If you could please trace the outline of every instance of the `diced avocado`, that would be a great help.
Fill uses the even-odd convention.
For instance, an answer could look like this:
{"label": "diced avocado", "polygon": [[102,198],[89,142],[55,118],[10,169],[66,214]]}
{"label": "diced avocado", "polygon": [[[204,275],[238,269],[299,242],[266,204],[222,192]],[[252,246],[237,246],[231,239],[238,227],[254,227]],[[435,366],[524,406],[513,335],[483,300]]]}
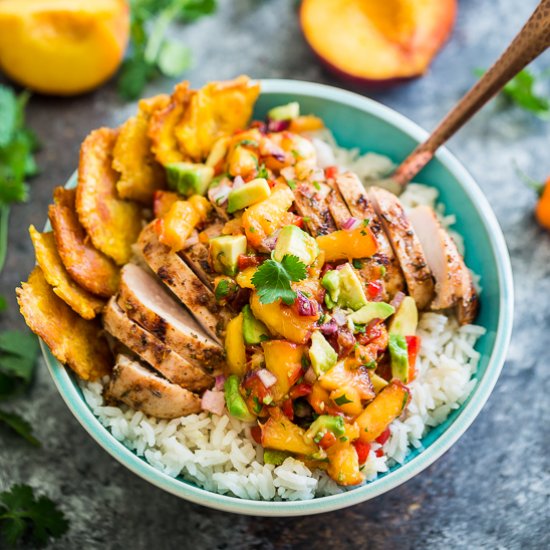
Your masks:
{"label": "diced avocado", "polygon": [[383,320],[394,314],[395,308],[389,304],[382,302],[368,302],[365,306],[349,315],[348,317],[352,320],[354,324],[361,324],[365,325],[374,319],[381,319]]}
{"label": "diced avocado", "polygon": [[264,453],[263,458],[265,464],[272,464],[278,466],[282,464],[289,456],[291,456],[289,452],[275,450],[271,449],[264,449]]}
{"label": "diced avocado", "polygon": [[204,195],[214,176],[214,169],[210,166],[203,164],[198,164],[182,162],[166,164],[167,182],[169,188],[185,196],[190,196],[195,194]]}
{"label": "diced avocado", "polygon": [[228,410],[231,415],[240,420],[247,421],[253,421],[256,417],[250,413],[245,401],[241,395],[239,389],[239,378],[235,375],[230,375],[226,380],[224,386],[224,392],[226,405]]}
{"label": "diced avocado", "polygon": [[418,323],[418,312],[415,300],[410,296],[406,296],[401,303],[396,312],[395,315],[391,321],[389,328],[389,333],[398,334],[404,336],[415,336]]}
{"label": "diced avocado", "polygon": [[247,240],[245,235],[227,235],[214,238],[210,240],[210,253],[214,270],[219,273],[227,275],[234,276],[238,270],[238,257],[246,253],[247,245]]}
{"label": "diced avocado", "polygon": [[317,444],[327,432],[332,432],[337,437],[343,436],[345,432],[344,420],[342,416],[320,415],[315,420],[310,426],[306,433],[306,437],[313,440]]}
{"label": "diced avocado", "polygon": [[319,376],[330,369],[336,364],[338,357],[336,352],[320,332],[317,331],[313,333],[311,340],[311,346],[309,350],[309,357],[315,373]]}
{"label": "diced avocado", "polygon": [[319,253],[319,248],[315,239],[295,225],[287,225],[281,230],[278,237],[274,251],[274,259],[280,262],[286,254],[296,256],[306,265],[311,265],[315,260]]}
{"label": "diced avocado", "polygon": [[268,113],[268,118],[275,121],[288,120],[296,118],[300,115],[300,107],[298,102],[292,102],[285,105],[278,106],[271,109]]}
{"label": "diced avocado", "polygon": [[[343,308],[350,308],[354,310],[358,310],[368,304],[364,289],[358,276],[350,264],[347,263],[338,270],[328,271],[324,276],[321,282],[324,288],[327,289],[331,302]],[[331,303],[326,303],[329,307]]]}
{"label": "diced avocado", "polygon": [[383,378],[375,373],[371,373],[370,376],[371,382],[373,386],[373,388],[376,394],[377,394],[384,388],[388,385],[388,382]]}
{"label": "diced avocado", "polygon": [[229,192],[228,197],[228,212],[231,213],[245,208],[251,205],[266,199],[270,196],[271,190],[267,181],[265,178],[256,178],[242,186]]}
{"label": "diced avocado", "polygon": [[270,338],[269,332],[266,326],[260,321],[254,317],[248,304],[243,307],[243,337],[246,345],[258,344]]}
{"label": "diced avocado", "polygon": [[389,343],[388,347],[390,352],[392,377],[400,380],[404,383],[408,382],[409,365],[408,356],[408,348],[406,340],[404,336],[390,333],[389,338]]}

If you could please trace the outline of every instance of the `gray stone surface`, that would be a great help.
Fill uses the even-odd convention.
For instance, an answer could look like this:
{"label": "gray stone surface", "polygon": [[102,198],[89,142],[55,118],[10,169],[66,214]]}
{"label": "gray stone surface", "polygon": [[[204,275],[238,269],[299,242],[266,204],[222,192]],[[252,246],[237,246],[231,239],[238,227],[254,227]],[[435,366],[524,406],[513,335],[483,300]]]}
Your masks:
{"label": "gray stone surface", "polygon": [[[34,449],[4,430],[0,432],[0,489],[18,481],[29,483],[60,501],[72,524],[69,534],[51,548],[266,548],[454,548],[542,549],[550,547],[550,460],[548,344],[550,323],[550,234],[538,228],[532,216],[535,195],[520,183],[514,171],[514,161],[539,180],[550,175],[550,126],[516,110],[499,110],[492,104],[451,141],[450,147],[468,167],[491,201],[504,231],[513,260],[516,294],[516,320],[508,360],[493,395],[473,426],[445,456],[417,477],[388,494],[347,510],[309,518],[283,519],[248,518],[210,511],[161,492],[124,469],[89,438],[65,406],[41,362],[30,396],[14,401],[11,405],[30,419],[44,443],[43,449]],[[282,77],[336,83],[320,69],[300,36],[293,2],[286,0],[220,0],[220,13],[185,30],[182,37],[194,48],[196,65],[188,75],[193,85],[246,73],[256,77]],[[42,225],[53,187],[63,183],[75,168],[80,140],[94,127],[119,123],[135,106],[120,103],[111,84],[92,94],[73,99],[33,98],[29,108],[29,124],[36,129],[43,145],[37,159],[43,173],[32,182],[32,201],[14,209],[10,224],[11,242],[7,265],[0,282],[0,293],[10,293],[10,311],[0,318],[1,329],[21,327],[12,289],[28,275],[34,261],[26,229],[30,222]],[[472,69],[489,65],[508,42],[537,2],[533,0],[461,0],[457,27],[453,37],[424,78],[372,96],[429,129],[473,82]],[[150,86],[148,93],[170,89],[167,81]],[[548,54],[539,61],[538,67],[549,67]]]}

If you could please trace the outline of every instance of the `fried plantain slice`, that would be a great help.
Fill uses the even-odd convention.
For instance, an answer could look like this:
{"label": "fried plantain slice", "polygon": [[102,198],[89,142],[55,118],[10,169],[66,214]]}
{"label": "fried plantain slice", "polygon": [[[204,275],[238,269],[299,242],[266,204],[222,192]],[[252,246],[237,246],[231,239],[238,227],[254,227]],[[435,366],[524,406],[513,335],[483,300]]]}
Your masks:
{"label": "fried plantain slice", "polygon": [[134,200],[148,205],[152,202],[154,191],[165,188],[165,169],[157,163],[151,150],[151,141],[147,134],[151,115],[157,110],[165,108],[171,99],[168,95],[160,95],[149,99],[140,101],[137,115],[127,120],[122,126],[113,151],[113,168],[120,173],[120,178],[117,184],[117,190],[120,198]]}
{"label": "fried plantain slice", "polygon": [[189,82],[185,81],[176,85],[173,93],[167,106],[157,111],[153,112],[150,118],[148,129],[148,135],[151,141],[151,149],[156,159],[160,164],[164,165],[185,160],[186,158],[180,150],[174,131],[176,126],[183,116],[189,105],[190,100],[196,92],[189,89]]}
{"label": "fried plantain slice", "polygon": [[93,246],[80,223],[75,210],[75,190],[58,187],[54,190],[54,204],[49,206],[49,217],[53,230],[58,252],[65,267],[69,274],[79,285],[93,294],[107,298],[113,295],[117,292],[119,281],[119,269],[113,261]]}
{"label": "fried plantain slice", "polygon": [[216,140],[246,127],[260,90],[259,85],[251,82],[247,76],[240,76],[234,80],[209,83],[198,91],[190,91],[188,81],[176,85],[169,104],[165,109],[153,113],[149,126],[149,135],[152,145],[152,149],[158,162],[164,165],[174,162],[185,161],[201,162],[206,158]]}
{"label": "fried plantain slice", "polygon": [[52,232],[43,233],[39,233],[33,225],[31,225],[29,231],[34,248],[37,262],[42,271],[47,282],[52,286],[54,293],[66,303],[77,313],[85,319],[92,319],[103,309],[104,303],[101,299],[91,294],[76,284],[70,277],[64,266],[56,248],[55,238]]}
{"label": "fried plantain slice", "polygon": [[85,380],[95,380],[111,372],[113,361],[107,342],[103,336],[101,326],[97,320],[87,321],[78,316],[68,305],[55,295],[51,287],[47,282],[40,267],[36,267],[30,275],[28,281],[16,290],[17,297],[21,312],[27,324],[33,332],[43,339],[57,359],[68,366],[81,378]]}
{"label": "fried plantain slice", "polygon": [[175,129],[176,138],[181,150],[191,159],[196,162],[200,162],[206,158],[216,140],[246,127],[251,116],[254,105],[260,91],[259,83],[251,83],[249,78],[244,75],[230,81],[212,82],[206,85],[191,97],[189,107]]}
{"label": "fried plantain slice", "polygon": [[107,128],[101,128],[90,133],[81,145],[78,181],[76,195],[76,209],[80,222],[90,237],[93,244],[97,249],[115,260],[117,264],[122,265],[128,262],[131,256],[131,245],[136,241],[141,229],[140,207],[136,203],[120,199],[116,190],[118,175],[112,167],[112,153],[119,131]]}

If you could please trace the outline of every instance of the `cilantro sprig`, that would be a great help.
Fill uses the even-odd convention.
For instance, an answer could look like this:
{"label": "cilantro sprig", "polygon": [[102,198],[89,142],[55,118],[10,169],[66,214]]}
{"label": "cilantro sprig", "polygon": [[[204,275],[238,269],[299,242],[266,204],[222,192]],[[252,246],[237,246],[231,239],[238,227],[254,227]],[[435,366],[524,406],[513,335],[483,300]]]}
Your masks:
{"label": "cilantro sprig", "polygon": [[36,497],[31,486],[16,484],[8,491],[0,493],[0,541],[4,540],[6,544],[12,547],[24,540],[32,541],[34,547],[44,547],[51,538],[59,538],[67,532],[69,525],[63,513],[52,500],[45,496]]}
{"label": "cilantro sprig", "polygon": [[119,75],[118,88],[120,95],[125,99],[132,100],[139,97],[146,84],[161,75],[169,77],[176,77],[182,74],[191,64],[191,53],[189,48],[180,42],[170,40],[166,37],[167,31],[171,24],[176,21],[183,23],[193,21],[205,15],[213,13],[217,8],[216,0],[131,0],[130,5],[131,12],[130,41],[129,53],[123,64]]}
{"label": "cilantro sprig", "polygon": [[297,282],[306,278],[307,272],[305,264],[299,260],[296,256],[286,254],[280,262],[273,259],[266,260],[257,270],[252,279],[252,283],[256,288],[261,304],[268,304],[280,299],[287,305],[292,305],[297,297],[296,293],[291,286],[291,282]]}
{"label": "cilantro sprig", "polygon": [[[550,99],[537,93],[537,76],[530,69],[523,69],[504,86],[501,93],[501,97],[509,103],[513,104],[527,111],[544,120],[550,119]],[[477,69],[474,73],[478,76],[482,76],[485,71],[481,69]]]}

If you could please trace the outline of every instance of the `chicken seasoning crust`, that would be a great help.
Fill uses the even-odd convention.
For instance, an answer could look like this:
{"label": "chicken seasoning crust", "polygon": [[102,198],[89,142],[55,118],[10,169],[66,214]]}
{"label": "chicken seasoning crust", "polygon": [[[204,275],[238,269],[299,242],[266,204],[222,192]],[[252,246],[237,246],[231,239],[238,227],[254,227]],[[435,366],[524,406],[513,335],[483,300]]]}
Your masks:
{"label": "chicken seasoning crust", "polygon": [[[138,113],[120,128],[94,130],[82,144],[77,191],[57,189],[49,213],[54,232],[41,234],[30,226],[39,265],[18,291],[21,311],[31,329],[44,339],[55,356],[83,379],[93,381],[98,416],[103,402],[120,409],[121,417],[141,410],[152,421],[186,418],[200,426],[210,422],[238,430],[230,437],[252,449],[263,448],[263,459],[254,469],[269,473],[273,488],[248,493],[224,475],[236,472],[232,455],[202,474],[182,463],[171,475],[183,474],[205,487],[249,498],[312,498],[313,493],[280,491],[285,468],[316,483],[329,478],[339,486],[355,486],[370,478],[373,461],[386,459],[387,442],[406,416],[427,365],[421,339],[449,322],[456,334],[481,334],[470,326],[477,314],[478,300],[473,278],[446,226],[430,204],[411,205],[381,187],[367,186],[357,174],[340,168],[323,121],[313,114],[301,114],[297,102],[270,109],[266,120],[249,122],[260,87],[243,75],[232,81],[211,83],[196,92],[184,81],[171,94],[140,101]],[[114,424],[102,419],[121,440],[130,441]]]}

